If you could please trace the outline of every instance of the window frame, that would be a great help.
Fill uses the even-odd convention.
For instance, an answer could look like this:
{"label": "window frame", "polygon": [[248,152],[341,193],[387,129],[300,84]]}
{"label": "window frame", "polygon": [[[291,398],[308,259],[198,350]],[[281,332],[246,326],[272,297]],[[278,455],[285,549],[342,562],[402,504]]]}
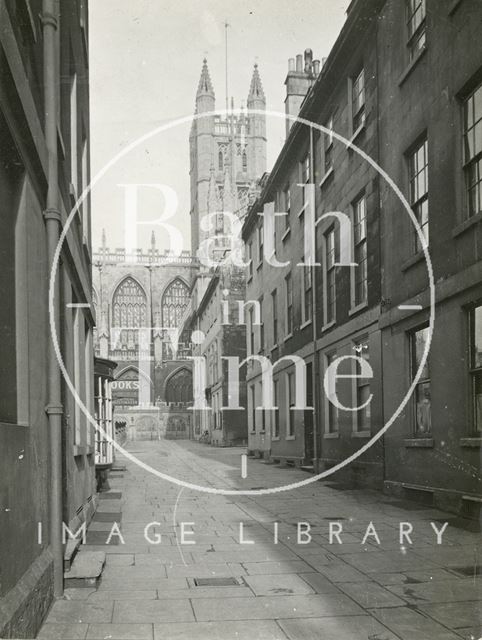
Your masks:
{"label": "window frame", "polygon": [[[476,146],[476,129],[478,124],[482,128],[482,110],[478,118],[475,110],[476,104],[475,96],[480,91],[482,94],[482,81],[479,81],[476,87],[463,97],[462,114],[463,144],[463,155],[464,191],[466,199],[465,214],[466,219],[470,219],[476,215],[482,213],[482,143],[481,148],[477,153]],[[474,210],[471,204],[472,198],[470,193],[472,189],[476,189],[478,194],[477,199],[478,202]],[[468,126],[468,109],[470,103],[472,107],[472,124]],[[471,173],[475,168],[476,179],[471,187]],[[471,155],[469,150],[469,137],[472,138],[473,151]]]}
{"label": "window frame", "polygon": [[[366,120],[366,77],[364,65],[361,65],[358,72],[351,77],[350,82],[350,96],[349,96],[351,111],[351,122],[352,134],[355,134],[365,126]],[[358,88],[360,84],[362,88]],[[362,96],[362,100],[358,99]]]}
{"label": "window frame", "polygon": [[[325,230],[323,234],[323,273],[324,279],[323,296],[324,300],[323,309],[323,328],[329,327],[336,322],[336,301],[337,297],[336,286],[336,268],[335,263],[337,262],[336,255],[336,229],[335,224],[333,224]],[[329,241],[329,237],[333,237],[333,264],[329,264],[329,257],[332,252],[328,250]],[[333,290],[333,300],[330,299],[329,290]],[[328,281],[333,279],[332,286]],[[330,308],[333,313],[328,313]]]}
{"label": "window frame", "polygon": [[295,373],[289,370],[286,374],[286,398],[287,414],[285,440],[291,440],[295,439],[295,416],[292,409],[295,405],[294,399],[295,391],[294,387],[295,381]]}
{"label": "window frame", "polygon": [[[371,410],[369,404],[366,409],[353,411],[353,432],[357,435],[367,435],[371,434]],[[357,338],[353,341],[353,348],[356,355],[365,359],[370,364],[369,336],[365,335]],[[356,406],[361,405],[360,390],[368,387],[368,391],[371,392],[371,378],[357,378],[353,378],[353,396],[356,402]],[[367,423],[362,424],[360,418],[360,411],[366,412],[367,416]],[[357,363],[354,359],[354,374],[358,375],[357,367]],[[364,352],[369,356],[364,358]]]}
{"label": "window frame", "polygon": [[293,307],[293,286],[292,275],[290,271],[285,277],[285,288],[286,306],[285,304],[286,312],[285,322],[286,324],[286,337],[290,337],[293,333],[294,318]]}
{"label": "window frame", "polygon": [[[368,222],[367,197],[365,191],[362,191],[352,203],[351,207],[352,225],[352,245],[354,262],[358,264],[350,269],[351,294],[351,310],[367,305],[368,300]],[[358,286],[359,282],[364,283],[364,294],[363,298],[358,299]],[[360,268],[359,251],[362,250],[363,259],[362,261],[362,268]],[[357,230],[363,224],[363,234],[358,237]],[[359,218],[360,205],[363,203],[363,216]],[[361,281],[359,277],[361,272],[363,276]]]}
{"label": "window frame", "polygon": [[[324,438],[335,438],[339,437],[340,427],[339,412],[339,408],[332,404],[326,395],[324,395],[325,421]],[[323,354],[324,362],[324,376],[328,368],[337,357],[336,349]],[[334,412],[335,419],[332,420],[332,412]]]}
{"label": "window frame", "polygon": [[273,420],[272,439],[275,440],[279,440],[280,436],[280,409],[278,404],[279,400],[279,379],[277,378],[273,380],[273,393],[274,407],[278,407],[272,411]]}
{"label": "window frame", "polygon": [[[431,390],[430,353],[426,363],[428,376],[421,376],[416,385],[412,397],[412,424],[411,429],[413,438],[432,438],[431,403],[432,405]],[[417,410],[417,393],[418,389],[427,384],[429,385],[430,398],[429,427],[427,431],[420,430],[418,425]],[[425,324],[417,327],[409,331],[409,351],[410,373],[410,381],[413,382],[416,373],[418,369],[416,343],[416,335],[425,331],[430,332],[429,326]]]}
{"label": "window frame", "polygon": [[479,384],[482,390],[482,350],[481,353],[480,364],[478,367],[475,356],[476,338],[476,311],[480,308],[481,336],[482,343],[482,302],[473,306],[469,310],[469,364],[470,392],[470,414],[471,434],[475,437],[482,437],[482,391],[480,395],[481,399],[480,416],[480,424],[479,424],[476,389],[478,380],[480,380]]}
{"label": "window frame", "polygon": [[271,292],[272,308],[272,315],[273,323],[272,327],[273,331],[273,345],[277,347],[279,337],[278,314],[278,293],[276,288]]}
{"label": "window frame", "polygon": [[[429,219],[430,215],[429,188],[428,133],[424,132],[411,147],[406,154],[407,165],[408,187],[409,204],[424,235],[427,245],[429,245],[430,233]],[[423,250],[417,230],[413,228],[413,233],[412,252],[416,254]],[[419,193],[419,178],[423,172],[424,176],[424,184],[425,190]],[[423,166],[419,165],[419,153],[423,148]],[[426,221],[423,220],[423,208],[426,204]]]}
{"label": "window frame", "polygon": [[[427,23],[426,0],[406,0],[405,8],[406,16],[407,42],[407,47],[409,54],[409,62],[413,61],[426,46]],[[416,16],[420,8],[422,16],[420,20],[417,24]]]}

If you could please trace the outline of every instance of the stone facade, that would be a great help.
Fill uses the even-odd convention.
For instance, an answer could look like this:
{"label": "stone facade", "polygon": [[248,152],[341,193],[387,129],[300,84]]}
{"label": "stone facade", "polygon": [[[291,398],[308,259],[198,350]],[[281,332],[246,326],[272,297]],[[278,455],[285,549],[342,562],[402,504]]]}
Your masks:
{"label": "stone facade", "polygon": [[[151,439],[160,435],[170,434],[174,437],[189,437],[190,414],[187,408],[192,399],[192,381],[189,336],[176,335],[189,302],[193,279],[198,269],[198,261],[186,252],[174,260],[156,250],[153,235],[150,251],[129,256],[122,250],[110,251],[105,243],[94,256],[94,302],[97,316],[96,353],[118,362],[113,385],[114,421],[126,422],[129,439]],[[170,416],[171,409],[182,413],[181,423]]]}
{"label": "stone facade", "polygon": [[[482,329],[480,231],[481,204],[480,145],[482,50],[474,33],[482,17],[480,3],[472,1],[422,3],[408,22],[405,3],[378,0],[351,2],[347,20],[320,74],[310,84],[299,115],[326,128],[327,133],[309,132],[305,126],[292,125],[284,147],[257,202],[251,208],[242,231],[252,261],[246,298],[262,301],[264,327],[247,327],[248,349],[255,354],[269,354],[274,364],[283,355],[297,354],[305,360],[314,413],[313,438],[307,412],[290,410],[291,400],[283,398],[277,413],[259,410],[261,376],[256,363],[249,367],[247,383],[250,429],[249,450],[260,455],[302,462],[321,472],[343,462],[393,421],[385,435],[332,477],[344,483],[383,487],[387,491],[477,517],[480,509],[481,383]],[[360,370],[340,367],[339,374],[360,376],[335,381],[337,397],[345,407],[361,406],[371,396],[370,411],[337,409],[326,396],[325,375],[333,359],[357,353],[371,366],[371,375],[364,380]],[[301,188],[292,184],[314,183],[315,217],[307,231],[315,237],[316,266],[308,280],[297,266],[304,255],[306,210]],[[278,261],[288,261],[283,267],[271,267],[261,256],[260,243],[268,243],[258,215],[268,209],[287,213],[275,221],[274,244]],[[356,268],[340,263],[341,223],[326,212],[345,212],[351,221],[350,251]],[[429,340],[430,308],[429,273],[422,247],[427,240],[435,282],[435,323],[427,366],[421,360]],[[391,184],[352,148],[350,142],[380,165],[405,196],[421,229],[418,233]],[[282,363],[274,372],[289,396],[289,363]],[[412,393],[397,418],[393,418],[406,394]],[[331,129],[346,140],[329,135]]]}
{"label": "stone facade", "polygon": [[[52,350],[48,308],[50,267],[53,250],[75,200],[89,180],[89,116],[88,21],[86,3],[75,0],[66,4],[60,17],[54,10],[45,14],[41,0],[24,3],[8,1],[0,3],[0,45],[1,75],[0,112],[2,219],[0,273],[3,304],[0,313],[2,332],[0,431],[0,457],[3,481],[1,498],[0,593],[0,637],[34,637],[54,598],[61,594],[63,570],[62,521],[74,531],[84,522],[88,523],[96,505],[94,462],[94,434],[62,377]],[[58,311],[57,332],[64,368],[89,411],[94,413],[92,337],[94,318],[88,304],[91,298],[90,202],[85,201],[62,246],[53,306]],[[43,533],[38,543],[39,522]],[[45,57],[48,50],[55,62]]]}

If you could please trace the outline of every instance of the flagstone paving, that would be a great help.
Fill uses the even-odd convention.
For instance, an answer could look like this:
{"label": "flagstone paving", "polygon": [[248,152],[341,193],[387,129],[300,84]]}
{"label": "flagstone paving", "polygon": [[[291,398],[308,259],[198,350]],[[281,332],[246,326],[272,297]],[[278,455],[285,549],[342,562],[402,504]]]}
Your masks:
{"label": "flagstone paving", "polygon": [[[38,637],[43,640],[339,640],[481,640],[482,579],[477,570],[482,548],[479,534],[448,526],[438,546],[431,522],[438,528],[453,517],[435,509],[395,500],[374,491],[338,490],[323,481],[268,495],[218,495],[182,487],[152,474],[121,455],[117,459],[127,470],[113,474],[110,494],[102,496],[84,550],[105,551],[106,562],[98,588],[67,589],[63,599],[56,601]],[[161,473],[212,489],[266,489],[311,478],[304,471],[248,460],[248,478],[241,479],[241,448],[216,448],[185,441],[135,442],[135,456]],[[412,523],[411,543],[399,541],[399,522]],[[377,532],[366,535],[370,521]],[[221,587],[221,578],[235,579]],[[215,578],[214,585],[200,579],[205,579]],[[105,544],[111,533],[111,544]]]}

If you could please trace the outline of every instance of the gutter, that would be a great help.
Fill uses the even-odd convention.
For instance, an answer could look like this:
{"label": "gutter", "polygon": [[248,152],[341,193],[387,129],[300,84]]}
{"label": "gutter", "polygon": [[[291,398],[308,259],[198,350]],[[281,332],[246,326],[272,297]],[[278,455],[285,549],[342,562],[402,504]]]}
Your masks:
{"label": "gutter", "polygon": [[[48,187],[46,205],[44,215],[47,237],[47,251],[49,267],[53,264],[54,257],[59,238],[61,219],[59,206],[57,135],[58,97],[58,19],[57,0],[43,0],[42,11],[43,45],[43,55],[44,59],[43,72],[45,119],[44,130],[48,156]],[[53,557],[54,597],[59,599],[63,594],[63,556],[62,533],[62,421],[63,409],[61,401],[61,375],[52,341],[50,340],[48,358],[48,404],[46,408],[49,423],[50,447],[50,545]],[[60,295],[59,277],[55,278],[54,304],[54,322],[58,327],[60,316]]]}

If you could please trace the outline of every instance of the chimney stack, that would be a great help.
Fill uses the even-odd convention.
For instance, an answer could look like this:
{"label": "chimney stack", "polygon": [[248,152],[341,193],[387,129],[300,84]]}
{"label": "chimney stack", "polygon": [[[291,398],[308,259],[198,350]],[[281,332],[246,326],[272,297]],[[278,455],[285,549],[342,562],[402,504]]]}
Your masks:
{"label": "chimney stack", "polygon": [[[288,59],[288,73],[285,82],[286,87],[285,112],[287,116],[297,116],[300,110],[301,105],[306,95],[319,73],[320,65],[318,60],[313,61],[313,53],[311,49],[305,49],[304,56],[301,54],[296,55],[296,66],[293,58]],[[286,120],[286,136],[288,136],[293,120],[287,117]]]}

